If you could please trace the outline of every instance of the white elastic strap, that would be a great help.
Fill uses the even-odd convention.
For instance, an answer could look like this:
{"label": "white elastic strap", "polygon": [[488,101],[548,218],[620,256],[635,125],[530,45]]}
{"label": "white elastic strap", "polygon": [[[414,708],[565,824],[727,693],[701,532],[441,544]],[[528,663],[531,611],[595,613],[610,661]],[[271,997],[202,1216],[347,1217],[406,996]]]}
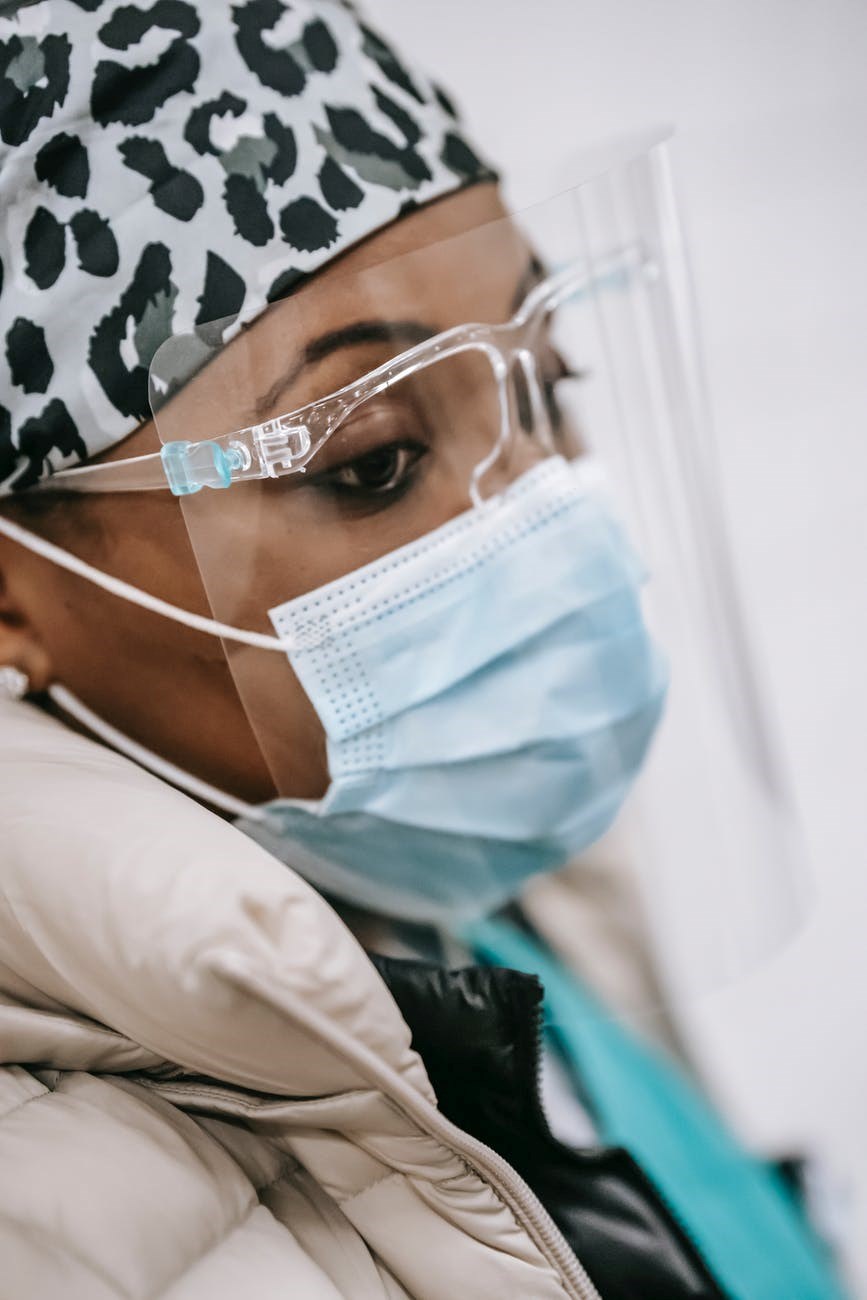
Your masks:
{"label": "white elastic strap", "polygon": [[56,705],[102,741],[146,769],[200,801],[217,808],[231,816],[263,820],[263,814],[260,809],[224,792],[167,761],[133,740],[102,719],[66,688],[57,683],[48,687],[48,693]]}
{"label": "white elastic strap", "polygon": [[72,554],[0,515],[0,533],[34,553],[83,578],[110,593],[157,614],[170,618],[193,629],[226,640],[238,642],[259,648],[281,650],[284,654],[290,648],[289,643],[273,636],[239,629],[185,610],[139,589],[96,568]]}

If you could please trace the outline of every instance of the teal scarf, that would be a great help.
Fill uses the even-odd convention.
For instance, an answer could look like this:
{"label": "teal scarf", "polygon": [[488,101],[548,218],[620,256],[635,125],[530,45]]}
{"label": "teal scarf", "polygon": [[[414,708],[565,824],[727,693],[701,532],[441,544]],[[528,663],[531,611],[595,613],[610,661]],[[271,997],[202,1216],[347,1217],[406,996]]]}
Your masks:
{"label": "teal scarf", "polygon": [[723,1288],[734,1300],[845,1300],[843,1291],[787,1186],[775,1170],[745,1152],[691,1082],[671,1061],[615,1022],[574,975],[553,956],[516,927],[498,920],[484,920],[470,926],[461,934],[481,963],[506,966],[539,976],[544,986],[546,1023],[557,1027],[557,1039],[583,1082],[604,1142],[625,1147],[653,1182]]}

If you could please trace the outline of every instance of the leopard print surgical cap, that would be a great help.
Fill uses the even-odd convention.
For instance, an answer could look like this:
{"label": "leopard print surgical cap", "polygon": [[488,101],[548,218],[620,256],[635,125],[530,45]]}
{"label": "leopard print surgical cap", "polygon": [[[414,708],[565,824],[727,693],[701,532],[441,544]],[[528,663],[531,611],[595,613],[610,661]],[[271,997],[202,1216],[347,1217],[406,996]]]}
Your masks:
{"label": "leopard print surgical cap", "polygon": [[364,24],[344,0],[227,0],[40,0],[1,10],[0,43],[0,494],[28,487],[43,476],[103,451],[148,419],[147,372],[153,354],[166,337],[220,317],[246,323],[323,263],[410,208],[492,174],[465,141],[448,98]]}

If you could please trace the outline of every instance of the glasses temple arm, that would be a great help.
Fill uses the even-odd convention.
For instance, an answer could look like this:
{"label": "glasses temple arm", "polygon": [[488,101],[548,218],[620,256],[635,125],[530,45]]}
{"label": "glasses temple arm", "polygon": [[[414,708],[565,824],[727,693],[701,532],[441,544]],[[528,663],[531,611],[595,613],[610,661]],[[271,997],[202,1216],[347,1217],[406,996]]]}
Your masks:
{"label": "glasses temple arm", "polygon": [[160,452],[145,455],[113,462],[106,462],[59,470],[49,475],[28,489],[28,493],[57,491],[70,492],[131,492],[169,488]]}
{"label": "glasses temple arm", "polygon": [[653,268],[652,258],[637,244],[631,244],[598,258],[590,257],[580,262],[572,262],[556,271],[530,290],[513,320],[513,324],[522,324],[529,320],[540,310],[551,311],[572,299],[576,299],[602,288],[627,288],[635,274],[639,272],[650,272]]}

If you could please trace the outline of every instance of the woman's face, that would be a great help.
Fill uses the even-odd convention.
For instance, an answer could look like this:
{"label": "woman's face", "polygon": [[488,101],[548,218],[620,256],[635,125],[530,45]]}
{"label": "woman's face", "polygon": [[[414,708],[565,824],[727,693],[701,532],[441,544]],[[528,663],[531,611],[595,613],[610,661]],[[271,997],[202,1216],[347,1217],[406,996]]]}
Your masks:
{"label": "woman's face", "polygon": [[[325,444],[304,474],[233,485],[227,492],[204,490],[181,505],[168,491],[95,495],[8,503],[7,514],[98,567],[181,608],[270,634],[269,609],[339,577],[431,530],[468,507],[471,470],[491,448],[497,413],[489,409],[491,386],[479,381],[485,358],[467,354],[429,368],[358,409]],[[275,795],[274,770],[279,772],[279,793],[314,799],[324,793],[328,780],[324,732],[284,654],[223,643],[126,602],[0,538],[0,661],[23,664],[37,687],[58,680],[118,729],[194,775],[253,803]],[[494,186],[485,184],[451,196],[401,219],[320,272],[309,285],[265,313],[177,395],[160,416],[159,434],[151,421],[99,459],[109,461],[158,451],[163,440],[209,438],[276,416],[337,390],[423,338],[466,321],[498,322],[509,318],[533,277],[530,255],[519,234],[505,221],[443,247],[429,246],[506,215]],[[516,476],[540,455],[528,439],[516,442],[485,483]],[[254,735],[241,696],[257,721]]]}

